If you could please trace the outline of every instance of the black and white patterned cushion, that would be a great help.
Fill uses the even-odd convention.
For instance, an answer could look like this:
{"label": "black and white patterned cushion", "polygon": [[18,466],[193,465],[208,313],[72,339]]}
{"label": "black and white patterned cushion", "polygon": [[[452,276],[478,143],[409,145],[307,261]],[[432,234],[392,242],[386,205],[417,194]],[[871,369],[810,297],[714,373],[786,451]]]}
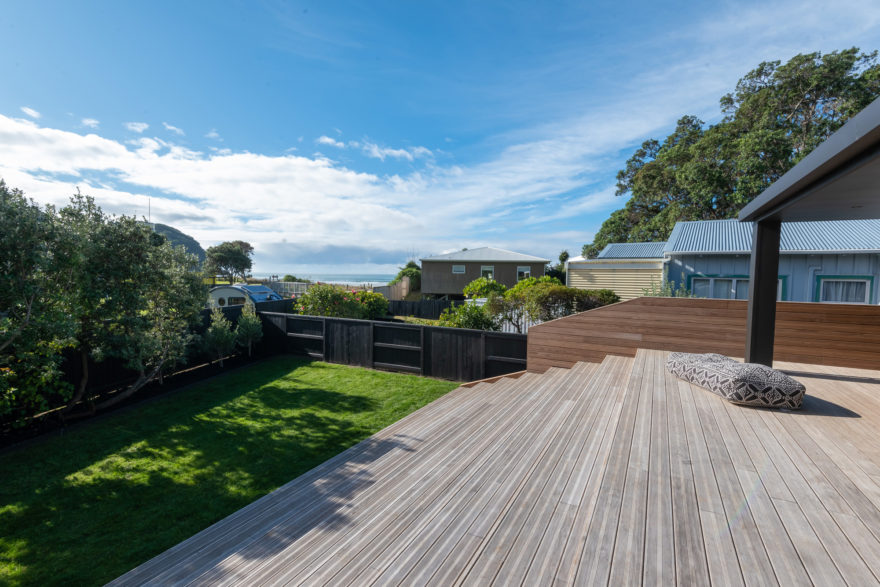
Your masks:
{"label": "black and white patterned cushion", "polygon": [[740,363],[726,356],[717,354],[697,354],[673,352],[668,357],[666,367],[673,374],[691,383],[707,389],[733,403],[737,404],[773,408],[800,409],[806,388],[802,384],[782,372],[760,364]]}

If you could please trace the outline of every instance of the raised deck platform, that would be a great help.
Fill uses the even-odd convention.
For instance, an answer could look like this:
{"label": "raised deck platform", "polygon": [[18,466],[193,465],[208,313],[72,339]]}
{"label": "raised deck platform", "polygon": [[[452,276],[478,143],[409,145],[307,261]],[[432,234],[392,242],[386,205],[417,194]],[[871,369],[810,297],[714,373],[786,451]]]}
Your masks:
{"label": "raised deck platform", "polygon": [[634,358],[608,356],[601,365],[581,363],[569,370],[553,368],[543,374],[458,389],[117,579],[114,584],[464,584],[784,584],[876,584],[880,571],[880,372],[781,363],[807,385],[808,394],[802,412],[780,412],[734,406],[665,373],[663,351],[639,351]]}

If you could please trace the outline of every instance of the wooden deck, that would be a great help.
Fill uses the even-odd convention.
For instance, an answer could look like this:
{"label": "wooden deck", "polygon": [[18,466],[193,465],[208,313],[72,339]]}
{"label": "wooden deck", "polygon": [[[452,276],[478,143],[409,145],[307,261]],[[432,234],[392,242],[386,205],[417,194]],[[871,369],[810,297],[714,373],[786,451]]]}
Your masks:
{"label": "wooden deck", "polygon": [[114,584],[352,584],[508,584],[539,585],[590,584],[871,585],[880,578],[880,372],[781,363],[807,385],[808,396],[803,411],[785,412],[737,407],[665,373],[665,351],[639,351],[634,358],[608,355],[601,365],[588,364],[458,389],[117,579]]}

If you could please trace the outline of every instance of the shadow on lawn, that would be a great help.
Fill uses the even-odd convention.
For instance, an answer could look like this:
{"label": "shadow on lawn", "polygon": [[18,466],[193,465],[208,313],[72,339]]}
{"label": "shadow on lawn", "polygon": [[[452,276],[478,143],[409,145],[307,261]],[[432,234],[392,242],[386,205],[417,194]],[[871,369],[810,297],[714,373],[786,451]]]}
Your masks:
{"label": "shadow on lawn", "polygon": [[[150,404],[77,430],[75,434],[0,457],[0,476],[11,481],[0,486],[0,565],[18,566],[13,575],[0,575],[0,583],[45,584],[101,584],[118,576],[367,437],[373,431],[353,419],[354,414],[376,408],[374,400],[310,386],[296,380],[300,361],[278,360],[256,373],[249,369]],[[247,520],[243,532],[271,531],[252,548],[265,549],[253,554],[258,558],[280,549],[315,526],[338,528],[346,523],[344,508],[353,495],[374,482],[361,468],[396,448],[410,450],[399,438],[378,441],[368,440],[340,456],[339,464],[315,482],[297,481],[284,488],[291,501],[280,510],[278,518]],[[270,384],[282,377],[298,387]]]}

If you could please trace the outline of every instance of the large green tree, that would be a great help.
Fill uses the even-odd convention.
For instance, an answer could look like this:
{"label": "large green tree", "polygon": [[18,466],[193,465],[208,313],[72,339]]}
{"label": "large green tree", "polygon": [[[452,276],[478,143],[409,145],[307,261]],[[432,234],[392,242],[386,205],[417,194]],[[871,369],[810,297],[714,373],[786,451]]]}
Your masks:
{"label": "large green tree", "polygon": [[71,389],[60,381],[61,352],[74,344],[76,328],[70,291],[77,269],[76,248],[64,226],[59,223],[53,207],[42,208],[26,198],[20,190],[10,188],[0,179],[0,418],[13,420],[49,408],[51,402],[65,399]]}
{"label": "large green tree", "polygon": [[252,256],[254,249],[250,243],[243,241],[238,240],[224,242],[218,245],[208,248],[206,252],[205,272],[211,275],[221,275],[231,283],[237,280],[244,281],[249,276],[252,265]]}
{"label": "large green tree", "polygon": [[856,48],[826,54],[814,53],[796,56],[784,64],[779,61],[761,63],[738,82],[735,90],[721,98],[722,121],[709,127],[695,116],[682,116],[671,134],[662,141],[648,139],[638,148],[617,175],[617,196],[630,196],[623,208],[612,213],[589,244],[584,245],[582,254],[593,259],[609,242],[661,241],[667,239],[676,221],[734,218],[741,208],[759,194],[853,116],[880,95],[880,67],[877,63],[877,52],[865,53]]}
{"label": "large green tree", "polygon": [[60,212],[60,220],[74,235],[80,260],[75,282],[70,293],[77,323],[76,343],[79,349],[82,375],[68,408],[85,399],[89,380],[89,359],[100,361],[114,356],[139,375],[124,391],[95,406],[100,409],[129,397],[183,358],[192,336],[189,332],[205,302],[205,289],[197,272],[198,260],[180,247],[174,248],[164,238],[156,238],[150,227],[132,217],[113,217],[105,215],[92,198],[78,194]]}

